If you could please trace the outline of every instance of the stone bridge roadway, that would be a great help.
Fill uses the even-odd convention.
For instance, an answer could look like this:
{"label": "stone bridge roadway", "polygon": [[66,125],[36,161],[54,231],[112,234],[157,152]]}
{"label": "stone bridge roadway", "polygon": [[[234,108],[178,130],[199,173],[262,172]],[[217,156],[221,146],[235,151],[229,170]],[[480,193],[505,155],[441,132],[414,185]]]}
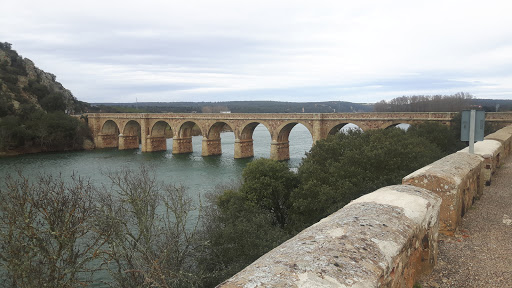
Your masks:
{"label": "stone bridge roadway", "polygon": [[[97,148],[117,147],[121,149],[137,149],[141,143],[142,151],[146,152],[166,150],[166,138],[173,138],[172,153],[176,154],[192,152],[192,129],[196,124],[203,136],[202,145],[202,156],[217,155],[222,154],[220,133],[227,125],[235,133],[235,158],[253,157],[253,131],[257,125],[262,124],[267,128],[271,136],[271,159],[284,160],[289,159],[289,143],[288,136],[293,127],[298,124],[304,125],[311,134],[314,142],[336,133],[345,125],[351,123],[356,125],[364,131],[371,129],[384,129],[401,123],[412,124],[427,121],[434,121],[449,125],[449,122],[455,114],[451,112],[428,112],[420,113],[410,112],[408,113],[285,113],[281,114],[261,113],[254,114],[228,113],[192,113],[188,114],[168,113],[91,113],[85,114],[93,134],[95,144]],[[487,113],[486,120],[495,122],[512,123],[512,113]]]}

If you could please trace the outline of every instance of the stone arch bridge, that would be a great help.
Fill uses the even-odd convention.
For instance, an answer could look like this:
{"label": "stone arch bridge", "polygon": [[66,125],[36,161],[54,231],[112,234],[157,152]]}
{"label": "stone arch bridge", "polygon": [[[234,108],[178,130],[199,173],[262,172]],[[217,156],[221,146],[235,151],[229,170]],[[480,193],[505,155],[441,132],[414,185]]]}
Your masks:
{"label": "stone arch bridge", "polygon": [[[202,156],[217,155],[222,154],[220,133],[227,125],[235,134],[235,158],[245,158],[253,156],[253,130],[260,124],[264,125],[271,134],[271,159],[284,160],[289,159],[289,133],[295,125],[302,124],[309,130],[315,142],[337,132],[345,125],[351,123],[357,125],[364,131],[372,129],[382,129],[402,123],[411,124],[427,121],[435,121],[448,125],[456,113],[446,112],[427,112],[423,113],[297,113],[276,114],[266,113],[249,114],[235,113],[214,113],[210,114],[196,113],[90,113],[86,114],[94,139],[97,148],[117,147],[121,149],[132,149],[139,148],[139,143],[143,152],[167,150],[166,139],[173,137],[172,153],[176,154],[192,152],[192,129],[197,125],[203,138],[202,143]],[[494,117],[499,121],[506,121],[498,117]],[[488,119],[490,114],[504,114],[502,113],[488,113]],[[512,120],[508,115],[506,119]]]}

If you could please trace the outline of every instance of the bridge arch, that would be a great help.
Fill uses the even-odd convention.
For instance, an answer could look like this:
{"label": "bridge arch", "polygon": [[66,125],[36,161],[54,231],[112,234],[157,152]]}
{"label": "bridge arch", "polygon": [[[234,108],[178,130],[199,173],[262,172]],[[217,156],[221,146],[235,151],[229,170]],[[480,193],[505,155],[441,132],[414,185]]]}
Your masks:
{"label": "bridge arch", "polygon": [[141,126],[139,122],[135,120],[130,120],[124,125],[122,134],[128,136],[138,136],[140,137],[141,130]]}
{"label": "bridge arch", "polygon": [[119,137],[120,131],[118,123],[111,119],[105,120],[101,126],[100,133],[96,137],[96,146],[99,148],[113,148],[119,146]]}
{"label": "bridge arch", "polygon": [[215,123],[209,126],[207,132],[205,136],[206,137],[209,139],[215,139],[220,138],[221,131],[222,133],[227,125],[227,128],[228,126],[230,130],[234,132],[234,125],[224,121],[218,121],[220,122],[215,122]]}
{"label": "bridge arch", "polygon": [[289,144],[289,136],[292,129],[298,124],[300,124],[307,128],[313,140],[313,130],[312,125],[309,125],[309,123],[300,121],[287,121],[279,126],[274,132],[273,134],[271,146],[271,159],[280,160],[286,160],[290,159]]}
{"label": "bridge arch", "polygon": [[[201,133],[199,134],[201,135],[205,135],[204,131],[201,128],[200,124],[195,121],[188,120],[180,124],[178,124],[178,129],[176,137],[182,138],[184,137],[188,137],[197,136],[195,135],[194,135],[193,131]],[[194,129],[194,127],[198,127],[198,129]]]}
{"label": "bridge arch", "polygon": [[[389,121],[385,123],[378,128],[382,129],[386,129],[394,127],[396,127],[399,125],[407,124],[408,125],[412,125],[417,124],[423,122],[421,121],[415,121],[403,120],[399,120],[397,121]],[[399,126],[398,128],[400,128]]]}
{"label": "bridge arch", "polygon": [[406,131],[408,130],[408,128],[412,125],[408,123],[397,123],[392,125],[391,125],[387,127],[386,128],[386,129],[393,128],[399,128]]}
{"label": "bridge arch", "polygon": [[111,120],[109,119],[104,122],[102,126],[101,131],[100,133],[104,135],[114,135],[118,136],[119,134],[119,127],[117,123],[113,120]]}
{"label": "bridge arch", "polygon": [[258,125],[262,125],[268,131],[270,135],[272,134],[269,128],[270,127],[268,123],[264,121],[257,121],[251,120],[253,121],[247,121],[242,124],[237,132],[235,132],[235,158],[246,158],[254,156],[254,142],[253,135],[255,130]]}
{"label": "bridge arch", "polygon": [[329,130],[328,135],[334,135],[339,132],[343,129],[347,127],[348,126],[352,126],[348,129],[354,129],[363,131],[363,129],[358,125],[354,123],[348,122],[346,123],[341,123],[337,125],[336,125]]}
{"label": "bridge arch", "polygon": [[[194,121],[189,120],[181,123],[177,125],[177,128],[173,136],[173,144],[172,153],[175,154],[192,153],[193,151],[192,140],[192,136],[195,136],[193,131],[197,132],[201,135],[205,135],[205,132],[200,128],[202,127],[198,123]],[[198,127],[199,128],[194,130],[194,127]]]}
{"label": "bridge arch", "polygon": [[141,126],[139,122],[135,120],[129,120],[122,129],[122,134],[119,135],[119,150],[134,149],[138,149],[140,144],[141,136]]}
{"label": "bridge arch", "polygon": [[167,138],[173,138],[174,136],[173,130],[171,126],[167,121],[163,120],[158,120],[150,125],[148,130],[148,134],[146,138],[146,144],[144,152],[161,151],[167,150]]}
{"label": "bridge arch", "polygon": [[170,124],[167,122],[163,120],[158,120],[160,121],[155,122],[150,129],[150,131],[149,136],[154,137],[158,137],[173,138],[173,130]]}
{"label": "bridge arch", "polygon": [[209,126],[203,138],[202,143],[202,156],[220,155],[222,152],[221,131],[222,133],[224,131],[226,126],[234,133],[234,126],[225,121],[218,121]]}

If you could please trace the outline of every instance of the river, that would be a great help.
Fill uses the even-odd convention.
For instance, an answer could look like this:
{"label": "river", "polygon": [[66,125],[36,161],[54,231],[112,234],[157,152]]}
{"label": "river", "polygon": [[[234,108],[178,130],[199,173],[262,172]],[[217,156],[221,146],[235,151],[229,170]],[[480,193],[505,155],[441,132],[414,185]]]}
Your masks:
{"label": "river", "polygon": [[[230,132],[221,134],[223,155],[205,157],[201,156],[202,136],[193,136],[193,153],[177,155],[172,155],[172,139],[167,140],[168,151],[142,153],[140,149],[134,150],[103,149],[99,150],[32,154],[23,155],[12,157],[0,158],[0,175],[3,179],[8,173],[12,173],[17,169],[21,169],[26,176],[34,177],[43,173],[56,174],[61,173],[65,178],[74,173],[90,179],[94,184],[105,183],[107,179],[101,172],[115,171],[125,167],[136,169],[141,165],[147,165],[153,169],[158,180],[185,186],[191,195],[206,194],[217,186],[239,181],[243,168],[255,158],[270,158],[270,134],[264,126],[260,125],[255,129],[253,136],[254,142],[254,158],[242,159],[234,159],[234,134]],[[302,159],[312,146],[312,136],[304,125],[297,125],[291,132],[289,137],[290,145],[290,158],[287,162],[291,169],[296,169],[300,164]]]}

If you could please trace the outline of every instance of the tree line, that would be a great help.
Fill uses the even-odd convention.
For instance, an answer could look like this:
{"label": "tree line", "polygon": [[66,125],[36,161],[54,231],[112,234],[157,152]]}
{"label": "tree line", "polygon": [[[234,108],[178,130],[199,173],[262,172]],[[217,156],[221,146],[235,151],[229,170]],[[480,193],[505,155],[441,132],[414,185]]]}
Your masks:
{"label": "tree line", "polygon": [[374,104],[374,111],[377,112],[458,112],[471,107],[473,97],[470,93],[460,92],[453,95],[432,95],[406,96],[398,97],[388,101],[383,100]]}
{"label": "tree line", "polygon": [[[400,183],[402,177],[461,147],[454,129],[433,122],[412,126],[406,131],[396,128],[363,132],[354,130],[337,134],[316,143],[306,155],[296,173],[291,171],[286,163],[267,159],[255,159],[243,170],[240,183],[218,189],[200,199],[192,199],[185,189],[175,183],[160,183],[148,167],[104,172],[106,183],[96,186],[75,174],[69,180],[58,176],[44,175],[36,179],[28,179],[21,173],[6,177],[4,185],[0,190],[0,236],[3,244],[0,248],[0,274],[4,287],[32,287],[49,285],[53,287],[84,287],[94,283],[114,287],[212,287],[231,276],[271,249],[360,196],[383,186]],[[110,280],[92,280],[98,272],[110,274]]]}

